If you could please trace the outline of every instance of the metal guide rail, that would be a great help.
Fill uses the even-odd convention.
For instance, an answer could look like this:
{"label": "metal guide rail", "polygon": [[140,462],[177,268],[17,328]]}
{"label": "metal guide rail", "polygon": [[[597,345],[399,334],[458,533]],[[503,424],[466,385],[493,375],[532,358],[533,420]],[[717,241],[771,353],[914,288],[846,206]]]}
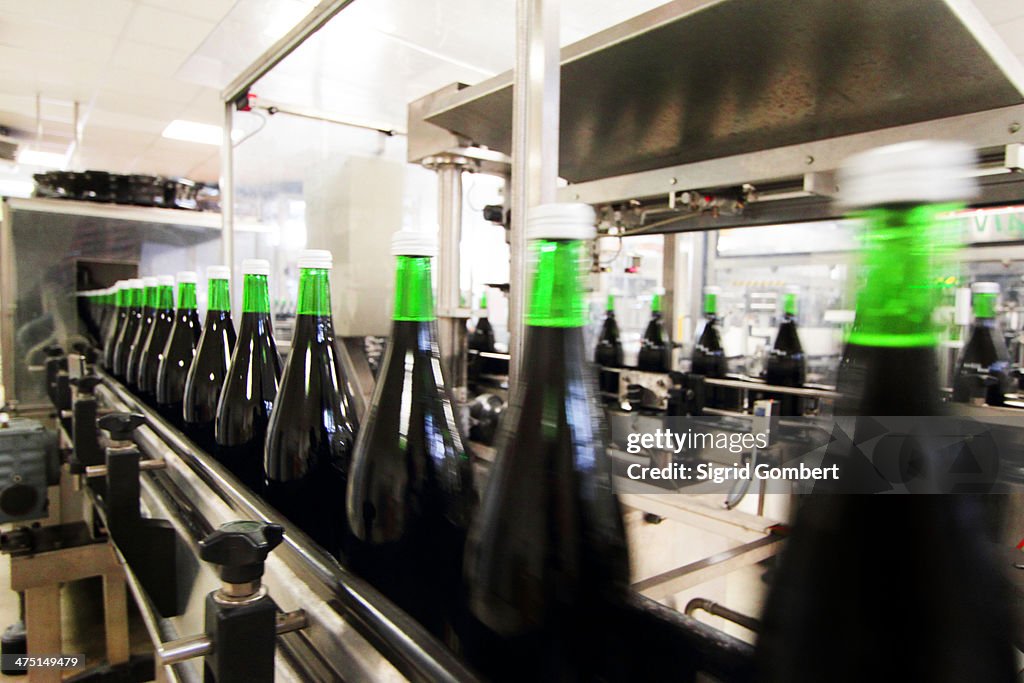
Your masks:
{"label": "metal guide rail", "polygon": [[[285,527],[284,541],[267,559],[264,584],[283,612],[306,611],[307,627],[278,637],[277,680],[349,680],[476,681],[476,677],[438,641],[366,582],[346,570],[279,514],[237,483],[227,471],[111,377],[100,371],[105,383],[95,391],[100,402],[108,408],[142,414],[148,422],[133,433],[138,447],[149,458],[163,460],[167,465],[158,469],[144,468],[140,473],[142,506],[151,517],[170,520],[179,535],[175,575],[182,584],[177,591],[182,608],[180,616],[163,619],[133,576],[129,581],[159,652],[175,639],[203,631],[203,596],[220,585],[215,573],[198,559],[197,542],[222,524],[235,520],[263,520]],[[202,680],[201,659],[169,664],[160,672],[169,680]]]}

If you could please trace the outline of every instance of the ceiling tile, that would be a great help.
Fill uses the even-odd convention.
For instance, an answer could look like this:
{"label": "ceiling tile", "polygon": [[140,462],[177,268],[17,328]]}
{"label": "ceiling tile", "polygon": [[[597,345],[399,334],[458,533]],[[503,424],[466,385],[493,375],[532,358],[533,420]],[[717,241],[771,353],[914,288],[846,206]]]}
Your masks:
{"label": "ceiling tile", "polygon": [[172,77],[188,57],[188,52],[184,50],[178,50],[126,39],[121,41],[116,47],[111,60],[112,66],[129,67],[142,72],[150,73],[167,78]]}
{"label": "ceiling tile", "polygon": [[210,21],[219,21],[230,11],[236,0],[140,0],[142,4],[175,12]]}
{"label": "ceiling tile", "polygon": [[200,91],[201,87],[172,78],[162,77],[135,70],[134,65],[130,67],[113,67],[105,71],[101,81],[103,88],[132,95],[140,95],[177,102],[179,110],[193,100]]}
{"label": "ceiling tile", "polygon": [[19,48],[36,52],[42,57],[50,59],[58,58],[65,61],[77,61],[81,60],[103,64],[107,63],[113,52],[117,41],[115,36],[93,33],[70,27],[55,26],[39,21],[26,21],[15,22],[9,21],[0,22],[0,45]]}
{"label": "ceiling tile", "polygon": [[9,21],[20,24],[29,21],[38,21],[49,25],[73,28],[85,34],[115,36],[120,35],[135,6],[130,0],[0,0],[0,15]]}
{"label": "ceiling tile", "polygon": [[128,113],[112,112],[97,110],[90,113],[87,120],[87,124],[93,124],[106,127],[135,131],[148,132],[160,134],[173,118],[171,115],[164,120],[133,115]]}
{"label": "ceiling tile", "polygon": [[990,23],[995,25],[1024,16],[1024,4],[1018,0],[974,0],[974,3]]}
{"label": "ceiling tile", "polygon": [[106,111],[116,113],[129,113],[133,115],[158,119],[163,121],[175,118],[181,107],[180,101],[137,94],[130,94],[114,90],[104,89],[98,92],[93,104],[93,111]]}
{"label": "ceiling tile", "polygon": [[139,5],[135,9],[125,31],[125,37],[132,40],[191,52],[200,45],[217,23],[212,21],[188,16],[145,5]]}

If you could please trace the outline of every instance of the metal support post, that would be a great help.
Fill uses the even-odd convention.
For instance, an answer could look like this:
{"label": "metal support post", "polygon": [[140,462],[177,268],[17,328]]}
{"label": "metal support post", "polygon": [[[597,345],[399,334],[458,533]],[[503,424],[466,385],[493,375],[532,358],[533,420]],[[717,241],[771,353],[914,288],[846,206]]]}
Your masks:
{"label": "metal support post", "polygon": [[511,256],[509,306],[510,360],[509,380],[510,388],[517,382],[522,362],[524,333],[524,311],[527,283],[527,243],[525,228],[528,207],[556,201],[558,169],[560,80],[559,22],[559,0],[516,0],[516,56],[513,95],[510,252]]}
{"label": "metal support post", "polygon": [[662,299],[663,320],[670,345],[669,356],[670,361],[669,370],[678,370],[678,350],[673,342],[677,342],[677,317],[675,303],[675,285],[676,273],[677,239],[675,234],[665,234],[663,240],[663,247],[662,282],[665,293]]}
{"label": "metal support post", "polygon": [[223,136],[221,150],[221,170],[219,183],[221,208],[222,224],[221,254],[223,263],[229,267],[230,271],[229,284],[231,291],[235,291],[233,279],[235,258],[234,254],[233,177],[233,154],[234,146],[232,137],[233,115],[233,102],[229,101],[224,103]]}
{"label": "metal support post", "polygon": [[424,166],[435,170],[438,178],[439,256],[437,265],[438,289],[438,303],[437,310],[441,358],[446,381],[458,403],[466,402],[467,368],[466,323],[469,312],[467,307],[462,306],[460,281],[461,267],[460,251],[462,228],[462,206],[463,198],[462,173],[468,162],[467,158],[451,155],[443,155],[424,159]]}

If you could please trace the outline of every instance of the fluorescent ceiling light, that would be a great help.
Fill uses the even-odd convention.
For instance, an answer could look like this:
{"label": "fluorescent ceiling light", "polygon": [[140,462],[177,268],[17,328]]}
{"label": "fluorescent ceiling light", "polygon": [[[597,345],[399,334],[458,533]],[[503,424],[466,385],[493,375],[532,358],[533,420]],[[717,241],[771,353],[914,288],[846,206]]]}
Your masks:
{"label": "fluorescent ceiling light", "polygon": [[171,122],[163,131],[162,137],[177,140],[219,146],[223,141],[222,126],[177,119]]}
{"label": "fluorescent ceiling light", "polygon": [[66,154],[39,151],[28,149],[21,149],[17,155],[17,160],[19,164],[57,169],[63,169],[66,165]]}
{"label": "fluorescent ceiling light", "polygon": [[[209,145],[220,146],[223,141],[223,130],[221,126],[177,119],[171,122],[164,130],[162,134],[164,138]],[[236,128],[232,132],[232,138],[237,142],[245,134],[243,130]]]}

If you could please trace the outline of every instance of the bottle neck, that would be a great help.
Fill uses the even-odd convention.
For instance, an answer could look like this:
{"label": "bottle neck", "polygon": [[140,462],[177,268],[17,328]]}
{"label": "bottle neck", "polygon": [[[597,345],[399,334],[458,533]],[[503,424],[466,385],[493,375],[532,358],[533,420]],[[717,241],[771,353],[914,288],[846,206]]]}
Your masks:
{"label": "bottle neck", "polygon": [[230,312],[230,299],[229,284],[228,280],[220,279],[211,279],[209,282],[207,311]]}
{"label": "bottle neck", "polygon": [[990,323],[994,320],[997,295],[992,293],[975,293],[973,297],[974,316],[977,323],[981,323],[986,322]]}
{"label": "bottle neck", "polygon": [[579,240],[554,240],[542,239],[533,241],[530,246],[535,262],[526,315],[526,324],[530,326],[567,328],[584,326],[586,320],[586,310],[584,305],[582,272],[583,242]]}
{"label": "bottle neck", "polygon": [[300,272],[300,276],[297,307],[297,315],[331,316],[331,307],[329,270],[320,268],[303,268]]}
{"label": "bottle neck", "polygon": [[158,287],[154,286],[145,288],[145,307],[152,310],[157,308],[159,302]]}
{"label": "bottle neck", "polygon": [[614,295],[608,295],[606,302],[606,313],[610,316],[614,316],[614,304],[615,302]]}
{"label": "bottle neck", "polygon": [[662,302],[661,295],[655,294],[652,299],[651,309],[652,315],[659,318],[662,310]]}
{"label": "bottle neck", "polygon": [[163,310],[173,310],[174,306],[174,302],[173,287],[169,285],[162,285],[157,288],[157,301],[156,308]]}
{"label": "bottle neck", "polygon": [[130,294],[129,307],[135,309],[141,309],[144,304],[144,290],[140,288],[130,290]]}
{"label": "bottle neck", "polygon": [[411,321],[416,322],[435,320],[431,282],[431,261],[430,257],[398,255],[396,259],[395,296],[393,321]]}
{"label": "bottle neck", "polygon": [[795,318],[797,315],[797,299],[795,294],[789,293],[785,293],[784,298],[783,309],[784,315],[790,318]]}
{"label": "bottle neck", "polygon": [[119,309],[123,309],[129,307],[129,291],[124,289],[120,289],[116,292],[115,299],[115,307]]}
{"label": "bottle neck", "polygon": [[243,284],[243,313],[270,313],[270,306],[268,279],[266,275],[248,273],[244,275]]}
{"label": "bottle neck", "polygon": [[196,310],[197,306],[196,287],[195,283],[188,283],[184,282],[178,284],[178,306],[179,310]]}
{"label": "bottle neck", "polygon": [[717,317],[717,293],[704,293],[704,306],[703,308],[706,319],[712,320]]}
{"label": "bottle neck", "polygon": [[896,348],[929,347],[937,345],[938,331],[931,318],[939,293],[932,273],[934,255],[946,249],[945,236],[938,226],[938,214],[957,208],[949,204],[926,204],[922,205],[890,206],[869,209],[862,214],[867,223],[862,249],[863,287],[857,298],[855,323],[846,341],[861,346]]}

